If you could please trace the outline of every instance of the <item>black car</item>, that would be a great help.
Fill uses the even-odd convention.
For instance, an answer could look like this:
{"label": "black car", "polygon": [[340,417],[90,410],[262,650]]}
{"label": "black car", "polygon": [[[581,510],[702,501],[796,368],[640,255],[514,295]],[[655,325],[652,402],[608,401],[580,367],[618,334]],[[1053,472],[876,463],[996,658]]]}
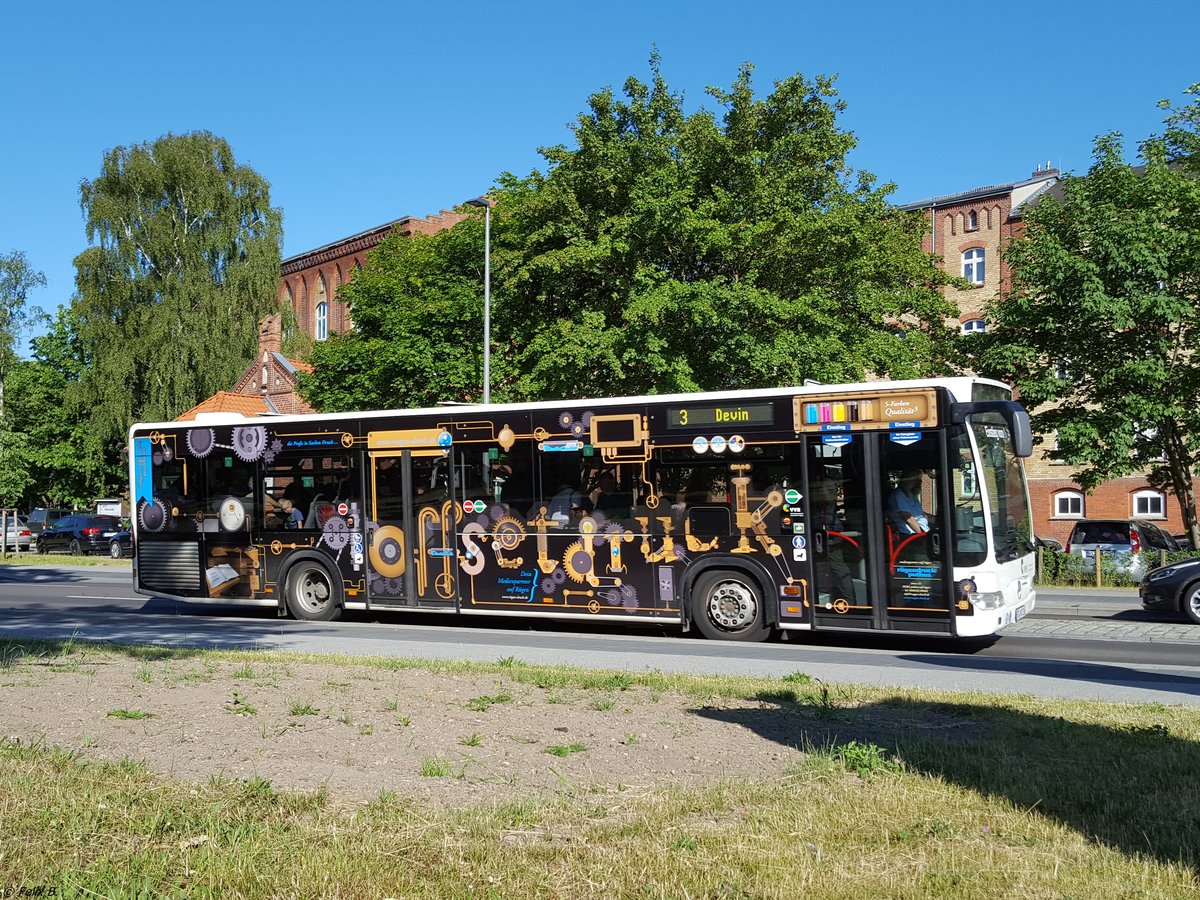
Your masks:
{"label": "black car", "polygon": [[78,556],[94,553],[108,553],[111,538],[122,530],[118,517],[86,514],[71,514],[60,519],[54,524],[45,528],[36,538],[37,552],[42,553],[54,551],[66,551]]}
{"label": "black car", "polygon": [[1200,625],[1200,558],[1178,562],[1151,570],[1143,579],[1139,592],[1143,608],[1147,610],[1163,610],[1183,613],[1194,623]]}
{"label": "black car", "polygon": [[109,555],[114,559],[119,559],[132,556],[132,547],[131,532],[127,530],[122,530],[113,535],[109,541]]}

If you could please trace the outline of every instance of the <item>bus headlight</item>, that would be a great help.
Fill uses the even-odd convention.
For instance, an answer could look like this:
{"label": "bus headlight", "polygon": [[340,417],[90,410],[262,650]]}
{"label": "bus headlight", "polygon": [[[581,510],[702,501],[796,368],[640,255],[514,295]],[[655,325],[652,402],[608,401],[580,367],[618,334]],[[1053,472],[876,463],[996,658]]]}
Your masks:
{"label": "bus headlight", "polygon": [[990,610],[999,608],[1003,605],[1004,599],[1002,592],[974,592],[968,596],[973,605],[980,610]]}
{"label": "bus headlight", "polygon": [[958,584],[960,596],[965,597],[973,608],[981,610],[988,610],[997,609],[1004,605],[1004,597],[1001,591],[979,591],[973,579],[966,579]]}

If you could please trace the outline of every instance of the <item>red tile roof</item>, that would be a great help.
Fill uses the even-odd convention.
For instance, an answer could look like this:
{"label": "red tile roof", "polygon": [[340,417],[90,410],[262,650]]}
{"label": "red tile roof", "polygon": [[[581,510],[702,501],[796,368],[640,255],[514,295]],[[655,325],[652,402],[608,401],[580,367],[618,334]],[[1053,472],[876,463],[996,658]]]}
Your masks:
{"label": "red tile roof", "polygon": [[200,413],[221,412],[233,412],[249,417],[265,415],[270,411],[262,396],[258,394],[245,394],[226,391],[220,391],[176,418],[176,421],[195,420]]}

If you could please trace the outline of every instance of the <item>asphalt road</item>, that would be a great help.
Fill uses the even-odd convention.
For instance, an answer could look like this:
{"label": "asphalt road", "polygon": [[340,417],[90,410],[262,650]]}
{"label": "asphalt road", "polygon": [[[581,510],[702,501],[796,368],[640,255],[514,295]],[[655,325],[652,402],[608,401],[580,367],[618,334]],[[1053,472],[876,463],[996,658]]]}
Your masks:
{"label": "asphalt road", "polygon": [[492,661],[509,657],[529,662],[624,670],[779,676],[802,672],[827,683],[850,683],[1200,706],[1200,627],[1141,610],[1134,591],[1040,590],[1038,610],[997,638],[970,643],[880,635],[819,634],[755,645],[708,641],[650,629],[630,630],[584,624],[468,617],[455,619],[420,613],[351,618],[337,623],[310,623],[278,618],[273,611],[190,604],[132,593],[128,568],[0,566],[0,636],[98,640],[177,646],[268,649],[359,655]]}

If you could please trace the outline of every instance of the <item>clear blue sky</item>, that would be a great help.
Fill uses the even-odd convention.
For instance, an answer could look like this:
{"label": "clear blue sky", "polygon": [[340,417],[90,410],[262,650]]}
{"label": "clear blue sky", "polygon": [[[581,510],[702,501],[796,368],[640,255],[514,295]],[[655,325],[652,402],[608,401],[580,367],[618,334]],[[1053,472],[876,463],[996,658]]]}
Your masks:
{"label": "clear blue sky", "polygon": [[1200,16],[1193,2],[1165,0],[1025,3],[763,2],[537,2],[329,2],[252,0],[187,3],[139,0],[8,4],[0,60],[0,252],[21,249],[49,281],[31,300],[51,311],[74,293],[73,257],[86,247],[78,184],[97,175],[105,150],[204,128],[227,139],[238,159],[270,181],[272,203],[284,210],[285,258],[406,215],[424,216],[484,192],[503,170],[524,174],[541,163],[537,147],[570,142],[569,126],[594,90],[649,76],[648,57],[657,44],[667,82],[692,107],[716,108],[703,88],[731,84],[741,63],[752,62],[759,94],[793,73],[834,75],[847,110],[840,123],[859,138],[849,162],[895,184],[898,203],[1024,178],[1048,161],[1066,171],[1086,172],[1094,136],[1115,129],[1135,140],[1160,129],[1159,98],[1178,100],[1200,73],[1195,62]]}

